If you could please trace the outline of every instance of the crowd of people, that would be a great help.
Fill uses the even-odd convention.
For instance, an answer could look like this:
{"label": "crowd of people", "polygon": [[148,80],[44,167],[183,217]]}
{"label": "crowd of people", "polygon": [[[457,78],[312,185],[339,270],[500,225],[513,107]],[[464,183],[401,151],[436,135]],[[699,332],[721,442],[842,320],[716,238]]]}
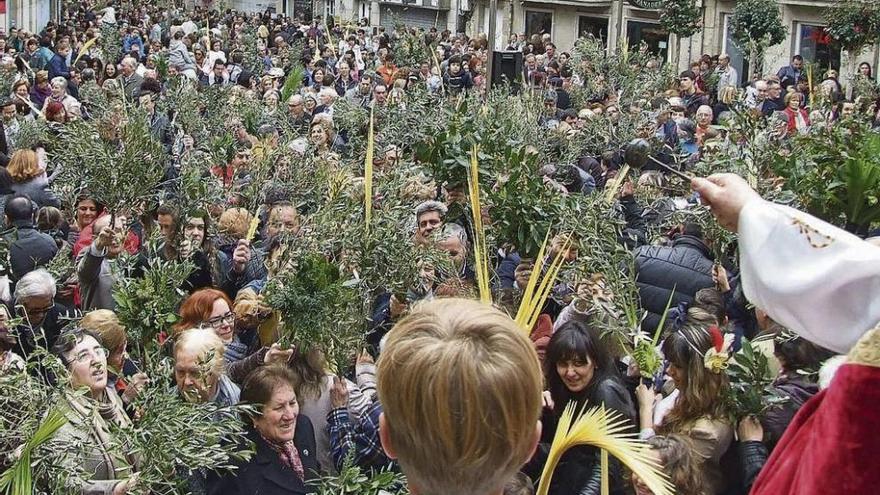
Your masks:
{"label": "crowd of people", "polygon": [[[366,472],[402,471],[413,494],[532,494],[542,480],[565,408],[602,406],[623,420],[626,432],[638,437],[669,481],[669,493],[700,495],[759,493],[859,493],[876,474],[858,473],[844,491],[820,491],[841,473],[819,482],[789,465],[825,426],[808,415],[859,422],[831,409],[840,398],[830,377],[859,338],[876,324],[870,268],[856,278],[868,288],[851,297],[871,308],[822,326],[798,316],[849,305],[829,288],[812,308],[795,297],[822,282],[792,281],[800,268],[823,265],[815,256],[866,264],[879,258],[876,247],[805,214],[761,200],[742,180],[728,175],[696,180],[676,189],[676,176],[698,170],[718,149],[753,145],[732,129],[739,118],[754,123],[763,146],[789,150],[795,137],[860,122],[865,133],[880,130],[880,91],[867,62],[852,75],[810,73],[799,54],[777,72],[750,78],[730,65],[729,55],[703,56],[677,75],[642,46],[623,70],[659,75],[643,93],[628,94],[578,53],[559,52],[549,35],[511,35],[507,49],[523,52],[523,74],[504,90],[540,102],[539,114],[518,116],[557,157],[600,134],[601,149],[581,150],[569,164],[543,162],[545,150],[522,144],[525,156],[535,156],[534,177],[558,198],[607,198],[616,213],[614,248],[633,259],[626,280],[637,295],[637,332],[652,338],[660,368],[646,373],[629,348],[609,331],[609,320],[624,321],[619,305],[625,289],[612,283],[612,273],[560,271],[533,327],[523,332],[503,310],[469,300],[479,286],[480,215],[490,228],[499,223],[490,206],[472,215],[465,184],[430,174],[434,168],[417,164],[418,143],[391,142],[375,114],[434,106],[455,109],[470,99],[489,99],[486,37],[402,27],[393,29],[196,8],[188,11],[134,2],[67,2],[60,20],[33,34],[17,28],[0,37],[0,70],[10,93],[0,95],[0,202],[6,223],[4,284],[0,289],[0,377],[23,373],[57,387],[66,420],[55,439],[82,447],[57,468],[86,473],[67,482],[66,494],[139,494],[139,464],[152,453],[131,451],[115,432],[139,422],[138,397],[151,387],[171,386],[189,404],[254,405],[241,415],[252,455],[231,469],[175,469],[180,494],[313,494],[320,479],[354,465]],[[306,160],[316,160],[330,191],[337,176],[352,190],[392,172],[405,175],[409,193],[399,193],[410,215],[398,228],[406,242],[443,252],[449,264],[420,264],[418,284],[372,292],[361,345],[351,349],[350,366],[332,369],[327,350],[281,339],[279,321],[302,318],[273,308],[262,295],[284,272],[298,269],[287,243],[317,230],[322,217],[294,191],[267,180]],[[81,124],[101,121],[93,138],[116,150],[136,147],[121,130],[133,119],[146,118],[145,137],[161,151],[157,183],[135,185],[151,195],[142,205],[107,205],[103,185],[71,172],[79,165],[64,159]],[[121,317],[120,285],[139,276],[155,261],[189,263],[171,326],[151,344],[173,363],[173,376],[150,376]],[[556,258],[573,265],[589,236],[560,230],[549,237],[544,261],[512,239],[491,239],[491,288],[498,300],[528,292]],[[612,457],[604,470],[600,448],[580,444],[565,452],[553,469],[547,494],[655,493],[623,460]],[[767,388],[787,399],[756,414],[736,418],[730,407],[730,362],[749,340],[775,375]],[[256,116],[236,115],[218,134],[207,127],[210,109],[174,107],[190,91],[234,108],[244,100],[258,109]],[[675,222],[675,213],[709,205],[722,227],[739,234],[739,260],[700,222]],[[857,458],[876,432],[860,438],[837,432],[823,442],[855,441],[844,458],[871,471],[868,458]],[[761,253],[798,240],[807,237],[814,250],[787,261]],[[323,250],[329,241],[312,250],[348,270],[346,254]],[[203,188],[193,194],[179,183],[193,168]],[[640,164],[631,137],[654,147]],[[58,358],[66,372],[45,369],[45,351]],[[9,468],[21,452],[0,452],[0,468]],[[219,194],[195,199],[204,207],[191,209],[186,202],[209,188]],[[872,368],[879,364],[850,354],[850,361]],[[30,137],[35,124],[47,130],[38,141]],[[134,270],[118,269],[128,258],[137,259]],[[208,149],[219,141],[229,143],[220,154]],[[765,174],[757,179],[777,185],[779,178]],[[63,276],[51,267],[72,264]],[[847,258],[841,244],[862,256]],[[353,112],[368,116],[352,126]],[[374,152],[374,122],[381,146]]]}

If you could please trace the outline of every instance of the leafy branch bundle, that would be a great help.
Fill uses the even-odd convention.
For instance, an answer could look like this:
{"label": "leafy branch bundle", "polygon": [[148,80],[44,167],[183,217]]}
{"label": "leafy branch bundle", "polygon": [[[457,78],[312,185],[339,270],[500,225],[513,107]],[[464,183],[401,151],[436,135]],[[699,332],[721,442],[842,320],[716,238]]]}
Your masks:
{"label": "leafy branch bundle", "polygon": [[64,376],[65,371],[59,361],[42,349],[38,349],[24,370],[8,369],[0,376],[0,474],[0,493],[29,495],[40,490],[46,490],[50,493],[64,493],[68,486],[68,481],[83,474],[62,466],[65,456],[75,456],[79,451],[77,446],[53,439],[53,435],[66,420],[55,410],[47,415],[47,409],[62,400],[60,387],[66,385],[49,386],[39,374],[49,372],[57,376]]}
{"label": "leafy branch bundle", "polygon": [[148,116],[144,111],[133,107],[123,107],[121,113],[108,113],[100,119],[88,121],[82,119],[66,125],[58,139],[66,144],[65,148],[53,150],[53,158],[56,162],[66,164],[61,177],[62,181],[74,184],[81,188],[88,187],[92,196],[102,203],[113,213],[136,206],[153,195],[164,174],[164,151],[160,143],[152,137]]}
{"label": "leafy branch bundle", "polygon": [[794,192],[807,211],[822,218],[830,223],[845,227],[853,232],[866,233],[870,227],[880,221],[880,136],[868,132],[865,123],[851,122],[856,131],[838,126],[794,138],[799,152],[786,157],[780,157],[772,163],[774,170],[786,179],[786,187]]}
{"label": "leafy branch bundle", "polygon": [[[600,99],[609,94],[616,93],[619,99],[618,104],[622,111],[645,97],[649,98],[670,88],[676,76],[672,63],[654,70],[645,70],[646,65],[654,56],[649,53],[642,53],[638,47],[632,47],[629,51],[613,52],[606,49],[602,40],[591,37],[583,37],[577,41],[573,50],[570,64],[575,74],[583,83],[583,87],[573,87],[571,96],[576,108],[586,108],[591,100]],[[626,112],[621,111],[621,116],[625,116]]]}
{"label": "leafy branch bundle", "polygon": [[[182,399],[175,388],[158,385],[148,387],[139,393],[134,404],[135,409],[142,412],[139,417],[131,426],[114,430],[115,438],[122,439],[123,447],[140,456],[139,475],[136,493],[143,494],[175,495],[186,493],[185,474],[198,471],[231,469],[235,461],[250,458],[251,452],[241,415],[248,412],[245,406],[222,407],[210,402],[195,404]],[[149,370],[150,376],[172,376],[172,364],[169,359],[165,359]]]}
{"label": "leafy branch bundle", "polygon": [[295,268],[287,270],[270,280],[264,292],[266,302],[282,315],[282,335],[280,340],[284,344],[292,344],[302,349],[320,348],[340,373],[346,369],[350,352],[357,349],[362,335],[362,316],[360,295],[343,277],[338,267],[321,254],[311,253],[297,261]]}
{"label": "leafy branch bundle", "polygon": [[732,419],[736,421],[750,415],[761,417],[770,408],[777,406],[787,401],[788,397],[781,395],[772,386],[774,378],[770,370],[767,357],[753,347],[752,343],[743,337],[741,350],[730,361],[726,371],[730,384],[725,400]]}
{"label": "leafy branch bundle", "polygon": [[[542,178],[534,172],[534,167],[520,166],[512,169],[506,179],[498,183],[488,194],[488,200],[492,222],[488,230],[497,244],[512,243],[523,258],[534,259],[548,232],[552,230],[557,231],[556,215],[559,202],[559,195],[544,184]],[[534,163],[535,157],[528,157],[522,149],[520,156],[521,162]]]}
{"label": "leafy branch bundle", "polygon": [[403,475],[389,470],[384,470],[377,473],[367,472],[353,464],[348,457],[338,475],[322,477],[317,486],[317,495],[405,495],[409,493],[406,487],[406,482]]}
{"label": "leafy branch bundle", "polygon": [[13,466],[0,475],[0,490],[12,495],[30,495],[33,491],[34,482],[31,465],[33,452],[50,440],[55,433],[68,421],[59,410],[53,409],[43,421],[32,437],[26,442],[19,458]]}
{"label": "leafy branch bundle", "polygon": [[[160,255],[153,255],[150,260],[141,277],[119,276],[113,287],[113,298],[116,304],[115,313],[126,330],[129,340],[133,344],[132,353],[138,358],[145,360],[149,357],[148,349],[158,344],[158,335],[163,332],[168,333],[173,325],[179,319],[178,308],[185,295],[181,287],[194,268],[191,261],[164,261]],[[124,273],[133,270],[134,256],[119,261],[124,265],[116,268]]]}

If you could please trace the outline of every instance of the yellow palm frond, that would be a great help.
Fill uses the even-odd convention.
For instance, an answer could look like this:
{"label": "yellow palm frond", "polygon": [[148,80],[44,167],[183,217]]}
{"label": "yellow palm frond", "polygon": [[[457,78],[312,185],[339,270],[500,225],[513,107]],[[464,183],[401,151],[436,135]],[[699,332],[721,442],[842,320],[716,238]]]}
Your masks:
{"label": "yellow palm frond", "polygon": [[480,301],[486,304],[492,304],[492,297],[489,282],[488,257],[485,233],[482,222],[482,209],[479,192],[478,147],[474,145],[471,152],[470,173],[468,179],[468,187],[471,210],[475,235],[474,244],[475,269]]}
{"label": "yellow palm frond", "polygon": [[76,64],[84,54],[88,52],[88,50],[97,42],[97,36],[86,41],[80,49],[78,54],[76,58],[71,65],[75,66]]}
{"label": "yellow palm frond", "polygon": [[247,231],[245,239],[250,243],[254,238],[259,224],[260,218],[261,208],[258,208],[249,225],[248,231]]}
{"label": "yellow palm frond", "polygon": [[550,265],[537,291],[530,302],[530,306],[527,313],[528,318],[524,323],[530,334],[551,292],[558,274],[565,259],[565,255],[570,245],[570,236],[564,243],[559,252],[557,252]]}
{"label": "yellow palm frond", "polygon": [[367,148],[366,152],[364,176],[365,225],[366,232],[370,232],[370,225],[372,210],[372,196],[373,174],[373,162],[375,141],[374,132],[374,108],[371,108]]}
{"label": "yellow palm frond", "polygon": [[[624,418],[617,412],[609,412],[602,406],[582,411],[574,421],[576,405],[570,402],[560,419],[540,482],[537,495],[547,495],[554,470],[564,452],[577,445],[590,445],[600,449],[615,457],[640,478],[655,495],[674,495],[674,488],[662,472],[660,467],[648,452],[649,447],[637,439],[635,434],[627,431],[629,426]],[[607,484],[607,466],[603,471],[603,484]]]}
{"label": "yellow palm frond", "polygon": [[612,203],[620,188],[623,184],[627,176],[630,169],[629,165],[625,164],[618,172],[611,182],[606,188],[606,203]]}
{"label": "yellow palm frond", "polygon": [[543,268],[544,254],[546,250],[547,244],[550,238],[549,230],[537,255],[536,261],[526,287],[523,292],[521,302],[516,315],[515,320],[528,334],[532,328],[526,328],[525,323],[529,316],[528,314],[534,294],[536,288]]}

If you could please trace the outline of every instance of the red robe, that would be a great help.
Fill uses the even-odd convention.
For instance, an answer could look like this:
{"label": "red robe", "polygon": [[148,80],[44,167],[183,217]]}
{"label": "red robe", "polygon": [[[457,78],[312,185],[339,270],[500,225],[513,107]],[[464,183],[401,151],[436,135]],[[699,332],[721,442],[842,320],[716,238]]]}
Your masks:
{"label": "red robe", "polygon": [[816,395],[801,408],[787,429],[765,465],[752,488],[751,495],[816,495],[845,494],[863,495],[880,493],[880,472],[877,455],[880,450],[880,366],[847,363],[839,368],[829,388]]}

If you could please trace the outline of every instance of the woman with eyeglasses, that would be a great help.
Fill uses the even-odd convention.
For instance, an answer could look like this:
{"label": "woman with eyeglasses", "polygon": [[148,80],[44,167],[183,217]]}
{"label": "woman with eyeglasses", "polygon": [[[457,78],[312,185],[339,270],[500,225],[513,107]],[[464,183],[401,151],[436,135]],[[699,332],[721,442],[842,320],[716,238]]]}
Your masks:
{"label": "woman with eyeglasses", "polygon": [[234,383],[241,384],[250,372],[263,364],[272,363],[286,363],[292,354],[292,350],[283,351],[277,343],[270,347],[260,347],[258,339],[244,337],[235,331],[236,317],[232,310],[232,302],[224,292],[211,288],[205,288],[196,291],[187,298],[180,307],[179,314],[181,319],[174,327],[175,337],[184,330],[195,327],[209,328],[213,330],[225,345],[224,359],[227,367],[226,373]]}
{"label": "woman with eyeglasses", "polygon": [[62,409],[68,421],[57,432],[55,439],[61,445],[77,445],[77,455],[63,456],[62,464],[73,472],[84,470],[84,477],[70,477],[68,493],[122,495],[130,492],[136,484],[138,460],[134,453],[126,451],[124,439],[116,438],[112,430],[131,426],[131,421],[123,409],[123,403],[112,387],[108,387],[107,352],[93,332],[76,328],[61,335],[52,348],[53,354],[57,356],[67,369],[69,382],[62,404]]}

